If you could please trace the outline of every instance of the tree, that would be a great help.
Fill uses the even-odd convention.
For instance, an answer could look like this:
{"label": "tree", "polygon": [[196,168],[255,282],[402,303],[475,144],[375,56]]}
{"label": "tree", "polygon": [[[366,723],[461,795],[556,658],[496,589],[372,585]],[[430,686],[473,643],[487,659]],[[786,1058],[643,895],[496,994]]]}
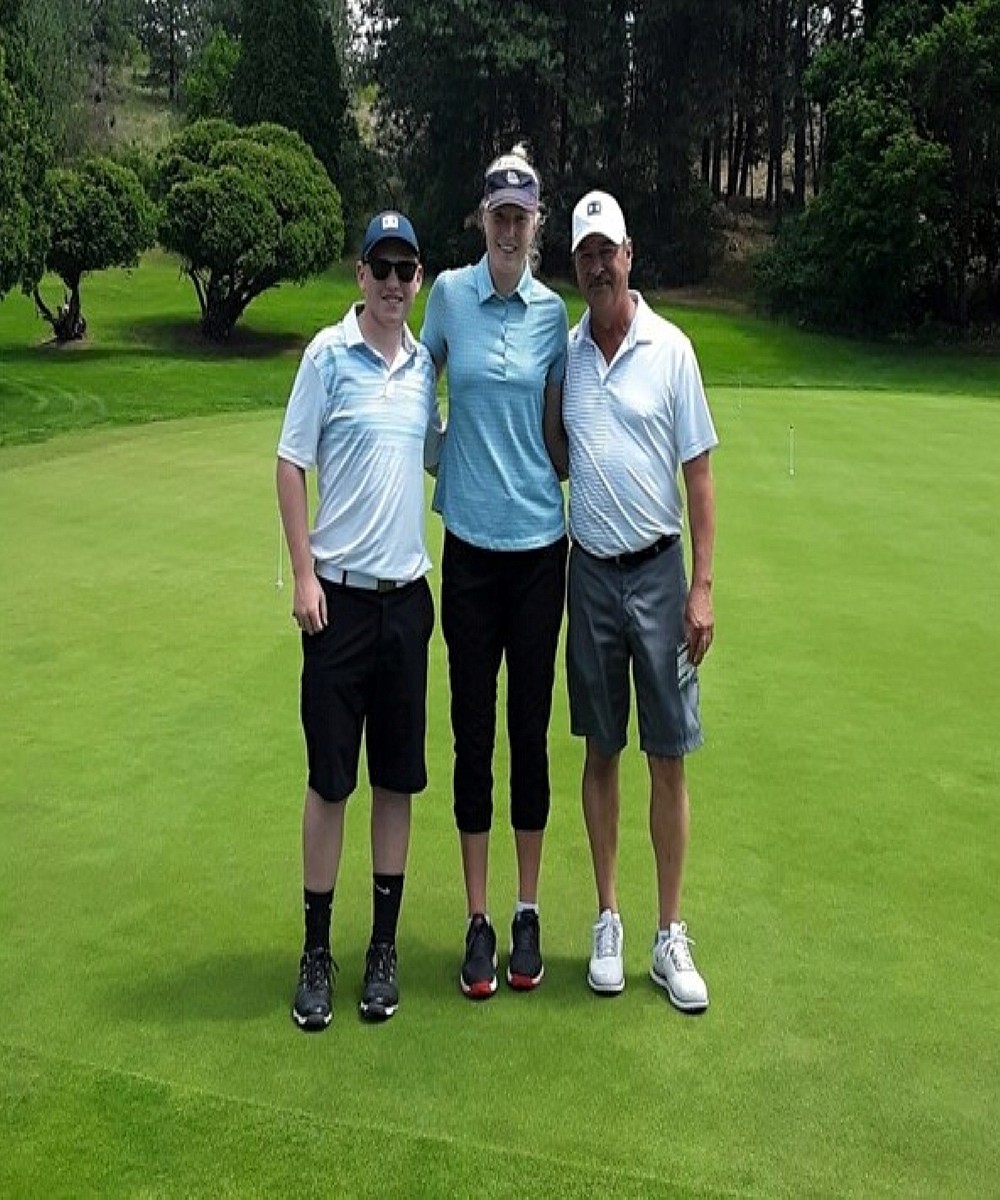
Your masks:
{"label": "tree", "polygon": [[87,89],[86,37],[84,16],[77,0],[6,0],[0,18],[0,28],[7,51],[7,69],[22,102],[31,106],[33,125],[49,145],[57,159],[78,152],[86,140],[85,100]]}
{"label": "tree", "polygon": [[784,226],[773,251],[759,265],[759,280],[772,308],[817,324],[856,332],[883,333],[911,329],[924,321],[937,277],[936,252],[947,232],[947,150],[918,134],[904,106],[873,98],[857,87],[842,94],[830,108],[831,134],[836,140],[829,182],[801,218]]}
{"label": "tree", "polygon": [[820,193],[796,228],[782,236],[760,267],[765,298],[776,308],[817,323],[880,332],[908,330],[931,321],[966,326],[974,314],[988,321],[1000,305],[1000,153],[1000,0],[972,0],[952,5],[923,0],[902,6],[879,4],[866,9],[865,38],[825,49],[803,79],[825,116],[825,141]]}
{"label": "tree", "polygon": [[123,60],[127,49],[129,29],[129,0],[84,0],[87,36],[97,86],[103,91],[108,87],[109,71]]}
{"label": "tree", "polygon": [[955,5],[934,27],[912,40],[910,64],[914,100],[921,125],[949,151],[952,206],[946,304],[957,324],[967,324],[976,289],[982,293],[981,306],[997,309],[1000,298],[1000,34],[1000,0],[975,0]]}
{"label": "tree", "polygon": [[197,122],[185,129],[159,156],[158,191],[162,197],[161,244],[178,254],[198,296],[203,334],[215,341],[228,339],[237,320],[256,296],[286,280],[300,283],[331,265],[342,252],[344,232],[340,198],[322,165],[297,133],[270,123],[241,128],[220,120]]}
{"label": "tree", "polygon": [[[522,139],[527,140],[542,174],[547,203],[553,199],[555,169],[561,153],[558,122],[563,75],[565,25],[562,1],[500,6],[496,0],[467,0],[459,5],[446,0],[378,0],[367,7],[374,34],[370,69],[377,84],[381,150],[390,158],[420,232],[422,247],[432,268],[469,257],[481,243],[468,222],[482,194],[482,173],[491,159]],[[599,70],[603,56],[592,45],[586,64]],[[608,24],[606,20],[591,31],[595,41]],[[567,162],[575,147],[561,148]]]}
{"label": "tree", "polygon": [[233,93],[235,72],[240,56],[240,43],[221,29],[217,29],[195,55],[185,75],[183,87],[185,115],[189,121],[211,118],[233,119]]}
{"label": "tree", "polygon": [[176,103],[179,97],[180,81],[187,58],[194,17],[192,10],[197,0],[140,0],[138,18],[139,41],[149,58],[149,75],[151,80],[165,84],[170,101]]}
{"label": "tree", "polygon": [[50,324],[59,342],[82,338],[87,328],[81,307],[80,286],[84,274],[114,267],[135,267],[141,255],[155,240],[156,226],[154,209],[134,171],[104,158],[92,158],[77,168],[54,168],[46,177],[46,201],[52,236],[46,256],[46,267],[61,278],[67,290],[65,299],[54,312],[46,305],[37,284],[32,292],[39,312]]}
{"label": "tree", "polygon": [[240,56],[234,80],[233,115],[239,125],[273,121],[299,133],[320,160],[341,193],[347,225],[356,227],[369,199],[364,189],[364,175],[358,131],[343,82],[333,27],[316,0],[285,0],[279,5],[270,0],[244,0]]}
{"label": "tree", "polygon": [[707,268],[709,195],[692,179],[692,159],[719,103],[699,82],[709,48],[717,43],[725,0],[648,0],[640,5],[623,0],[545,0],[530,5],[489,0],[371,0],[365,7],[374,34],[370,69],[378,86],[380,141],[400,174],[401,189],[418,222],[430,266],[469,257],[481,245],[469,222],[481,195],[482,172],[490,159],[517,141],[526,141],[541,172],[547,211],[543,260],[549,271],[569,269],[569,212],[587,187],[602,186],[619,194],[637,236],[636,278],[649,282],[699,277]]}
{"label": "tree", "polygon": [[48,233],[42,194],[50,149],[39,131],[33,104],[23,99],[8,76],[4,46],[0,42],[0,298],[19,284],[28,290],[41,276]]}

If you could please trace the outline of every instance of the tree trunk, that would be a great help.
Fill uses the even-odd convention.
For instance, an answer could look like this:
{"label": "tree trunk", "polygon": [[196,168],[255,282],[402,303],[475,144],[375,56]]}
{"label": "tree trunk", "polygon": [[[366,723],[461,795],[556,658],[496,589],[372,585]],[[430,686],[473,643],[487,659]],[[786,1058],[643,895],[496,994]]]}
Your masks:
{"label": "tree trunk", "polygon": [[721,178],[723,149],[723,135],[721,124],[716,122],[713,128],[713,144],[711,170],[711,188],[713,195],[716,199],[721,198],[722,192]]}
{"label": "tree trunk", "polygon": [[727,198],[731,198],[735,194],[737,182],[737,167],[740,157],[742,145],[742,119],[736,117],[734,104],[730,100],[727,136],[726,161],[727,176],[726,191]]}
{"label": "tree trunk", "polygon": [[803,87],[803,76],[808,64],[808,39],[809,5],[808,0],[798,0],[794,38],[794,74],[793,129],[794,160],[793,181],[794,206],[797,211],[803,211],[805,204],[807,159],[806,142],[806,105]]}
{"label": "tree trunk", "polygon": [[783,212],[783,171],[785,72],[787,60],[788,0],[771,0],[772,5],[768,57],[770,96],[768,131],[768,160],[767,201],[773,203],[777,223],[780,224]]}
{"label": "tree trunk", "polygon": [[61,343],[82,339],[86,336],[87,323],[81,309],[79,289],[80,280],[68,281],[69,290],[65,292],[63,301],[53,313],[44,300],[36,284],[32,294],[38,312],[51,326],[55,339]]}
{"label": "tree trunk", "polygon": [[739,175],[738,195],[742,198],[746,198],[749,190],[751,200],[753,199],[752,188],[752,176],[755,154],[755,130],[752,122],[748,119],[745,129],[745,137]]}
{"label": "tree trunk", "polygon": [[228,341],[237,322],[253,298],[277,280],[260,280],[254,291],[249,291],[240,280],[228,276],[221,279],[211,279],[206,290],[206,296],[201,325],[202,333],[210,340],[220,344]]}

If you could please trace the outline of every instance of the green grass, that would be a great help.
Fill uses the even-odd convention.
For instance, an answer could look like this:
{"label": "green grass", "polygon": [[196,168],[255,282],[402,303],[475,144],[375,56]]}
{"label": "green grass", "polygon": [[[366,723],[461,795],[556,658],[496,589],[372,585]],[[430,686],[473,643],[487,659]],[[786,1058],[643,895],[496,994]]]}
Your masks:
{"label": "green grass", "polygon": [[[237,348],[206,351],[191,336],[193,298],[167,263],[89,282],[92,345],[64,353],[29,345],[39,330],[19,296],[0,305],[4,441],[0,457],[0,838],[5,866],[0,881],[0,1195],[330,1195],[541,1196],[967,1197],[991,1194],[997,1178],[1000,810],[996,517],[1000,387],[991,361],[851,345],[692,310],[676,314],[700,349],[723,444],[718,453],[717,642],[702,677],[708,746],[689,763],[695,820],[685,903],[713,1001],[701,1020],[676,1015],[644,976],[654,914],[643,766],[634,748],[624,758],[620,870],[629,984],[622,998],[598,1001],[583,982],[594,896],[578,798],[580,747],[569,735],[561,670],[552,727],[554,806],[542,880],[546,981],[538,993],[470,1005],[456,987],[464,904],[451,810],[447,689],[440,631],[433,638],[428,792],[417,801],[401,931],[402,1009],[389,1026],[366,1028],[353,1015],[369,921],[366,797],[353,799],[335,921],[341,1007],[322,1038],[301,1037],[286,1017],[300,936],[299,846],[302,752],[296,712],[298,653],[287,592],[275,589],[278,535],[272,478],[280,411],[306,334],[341,310],[352,290],[341,275],[278,293],[255,309]],[[505,818],[506,760],[500,753],[491,907],[502,925],[513,906],[513,859]],[[788,425],[796,429],[796,475],[788,474]],[[49,436],[88,422],[125,425]],[[440,522],[430,519],[433,558],[439,562]],[[186,414],[158,427],[134,422]]]}

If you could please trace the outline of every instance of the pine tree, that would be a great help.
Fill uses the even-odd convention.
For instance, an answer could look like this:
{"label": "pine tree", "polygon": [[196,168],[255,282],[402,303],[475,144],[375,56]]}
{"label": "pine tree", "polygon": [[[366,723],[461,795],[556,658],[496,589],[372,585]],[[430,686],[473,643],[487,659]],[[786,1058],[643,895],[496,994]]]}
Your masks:
{"label": "pine tree", "polygon": [[238,124],[247,125],[265,121],[280,124],[299,133],[321,161],[334,183],[340,184],[345,146],[352,122],[330,23],[322,16],[316,0],[285,0],[279,5],[270,0],[243,0],[242,29],[242,49],[234,81],[234,116]]}

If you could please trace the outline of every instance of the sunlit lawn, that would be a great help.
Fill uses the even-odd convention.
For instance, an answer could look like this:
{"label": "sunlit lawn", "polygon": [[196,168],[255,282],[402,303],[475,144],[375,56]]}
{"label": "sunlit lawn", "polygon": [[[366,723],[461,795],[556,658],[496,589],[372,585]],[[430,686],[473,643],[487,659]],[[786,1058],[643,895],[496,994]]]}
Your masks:
{"label": "sunlit lawn", "polygon": [[[622,998],[598,1001],[584,984],[594,894],[578,799],[580,747],[569,735],[562,675],[552,725],[554,805],[541,890],[546,979],[537,993],[470,1005],[457,990],[464,904],[451,811],[447,685],[439,630],[432,644],[428,792],[417,801],[400,939],[402,1008],[387,1027],[361,1026],[354,1013],[370,914],[365,794],[352,800],[333,947],[341,968],[335,1024],[320,1038],[302,1037],[287,1019],[300,936],[298,654],[281,564],[272,476],[280,414],[303,341],[353,297],[349,273],[266,296],[228,349],[205,348],[194,333],[194,292],[158,257],[133,275],[97,276],[83,292],[92,335],[84,347],[54,350],[21,296],[0,304],[0,677],[5,695],[0,712],[0,1195],[346,1195],[983,1196],[997,1181],[1000,814],[997,483],[1000,366],[992,359],[849,344],[692,309],[673,312],[699,348],[722,441],[718,456],[717,643],[702,675],[708,746],[690,761],[694,824],[685,905],[713,1002],[703,1019],[680,1017],[645,977],[655,913],[642,764],[633,748],[624,758],[620,875],[629,980]],[[505,927],[514,895],[501,753],[491,908]],[[434,561],[439,562],[440,522],[429,518]]]}

